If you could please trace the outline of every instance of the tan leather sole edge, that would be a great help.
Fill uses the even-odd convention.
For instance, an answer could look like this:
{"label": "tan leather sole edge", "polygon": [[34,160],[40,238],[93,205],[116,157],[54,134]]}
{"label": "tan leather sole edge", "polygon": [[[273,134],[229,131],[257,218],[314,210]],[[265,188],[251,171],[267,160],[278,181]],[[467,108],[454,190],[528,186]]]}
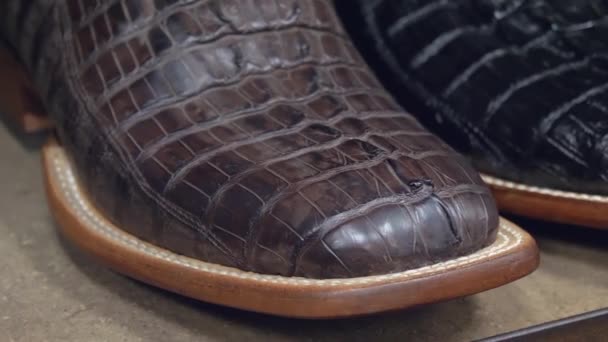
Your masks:
{"label": "tan leather sole edge", "polygon": [[89,202],[79,187],[69,162],[62,148],[52,139],[43,149],[42,154],[45,182],[50,208],[66,237],[93,256],[120,273],[177,293],[204,301],[237,308],[276,315],[305,318],[332,318],[370,314],[384,311],[395,310],[472,294],[493,288],[515,280],[532,272],[538,266],[538,251],[534,240],[525,232],[507,220],[501,219],[498,237],[494,244],[473,254],[452,260],[399,273],[385,275],[343,279],[309,279],[258,274],[204,262],[183,256],[145,242],[119,229],[102,216]]}
{"label": "tan leather sole edge", "polygon": [[604,196],[570,192],[521,184],[482,174],[482,178],[491,188],[500,210],[514,214],[554,222],[578,225],[601,229],[608,229],[608,196]]}

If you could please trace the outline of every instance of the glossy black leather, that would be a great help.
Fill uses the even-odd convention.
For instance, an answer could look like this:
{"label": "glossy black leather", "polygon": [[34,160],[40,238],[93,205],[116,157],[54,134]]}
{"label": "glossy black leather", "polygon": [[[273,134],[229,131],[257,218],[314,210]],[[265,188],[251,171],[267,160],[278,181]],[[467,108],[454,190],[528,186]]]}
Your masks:
{"label": "glossy black leather", "polygon": [[587,193],[608,194],[608,0],[493,0],[357,0],[352,2],[337,1],[338,9],[356,43],[380,78],[399,102],[425,125],[452,145],[472,158],[478,169],[488,174],[533,185]]}

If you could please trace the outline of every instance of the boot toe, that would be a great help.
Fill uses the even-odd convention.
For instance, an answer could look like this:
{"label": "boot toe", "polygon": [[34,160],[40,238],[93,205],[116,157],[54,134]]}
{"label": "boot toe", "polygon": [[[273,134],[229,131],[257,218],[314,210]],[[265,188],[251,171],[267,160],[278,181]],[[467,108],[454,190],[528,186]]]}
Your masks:
{"label": "boot toe", "polygon": [[408,198],[397,199],[394,203],[383,205],[365,212],[358,213],[355,217],[325,231],[318,238],[303,249],[299,258],[295,275],[299,276],[323,278],[355,277],[386,274],[404,271],[439,262],[471,253],[491,243],[496,238],[497,216],[492,208],[488,213],[487,197],[465,193],[453,195],[433,192],[412,203]]}

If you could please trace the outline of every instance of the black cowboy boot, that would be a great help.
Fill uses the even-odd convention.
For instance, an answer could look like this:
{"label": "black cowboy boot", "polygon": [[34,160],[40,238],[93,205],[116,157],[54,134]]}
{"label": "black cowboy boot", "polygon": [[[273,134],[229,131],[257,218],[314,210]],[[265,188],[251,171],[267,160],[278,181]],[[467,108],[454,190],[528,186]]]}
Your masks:
{"label": "black cowboy boot", "polygon": [[488,1],[483,0],[447,1],[386,0],[374,1],[358,0],[340,8],[350,32],[379,77],[404,107],[416,115],[419,120],[457,149],[471,157],[478,169],[485,173],[484,179],[494,188],[500,207],[508,211],[544,219],[608,228],[608,60],[608,2],[601,0],[532,0],[528,1],[512,0]]}

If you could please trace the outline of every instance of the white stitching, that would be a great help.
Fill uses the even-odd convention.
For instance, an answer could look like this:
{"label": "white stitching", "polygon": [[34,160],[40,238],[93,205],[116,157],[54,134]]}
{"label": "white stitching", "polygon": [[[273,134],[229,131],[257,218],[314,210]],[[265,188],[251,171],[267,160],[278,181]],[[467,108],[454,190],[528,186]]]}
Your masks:
{"label": "white stitching", "polygon": [[604,203],[608,203],[608,196],[592,195],[565,191],[526,185],[525,184],[517,183],[482,174],[482,179],[488,184],[492,186],[503,187],[509,189],[530,192],[549,196],[580,200]]}
{"label": "white stitching", "polygon": [[[497,239],[494,244],[472,254],[447,261],[402,272],[382,275],[342,279],[309,279],[297,277],[286,277],[274,275],[267,275],[248,272],[220,265],[205,262],[176,254],[167,250],[146,243],[112,225],[92,210],[91,204],[87,202],[78,185],[70,165],[62,150],[58,147],[51,147],[45,151],[54,166],[50,174],[59,184],[69,208],[87,227],[104,236],[127,247],[160,259],[186,267],[218,275],[267,283],[303,286],[322,286],[367,285],[396,280],[404,280],[421,275],[428,275],[440,271],[445,271],[472,264],[477,261],[495,256],[516,248],[523,240],[523,235],[512,227],[506,222],[501,221]],[[511,240],[515,236],[515,241]]]}

